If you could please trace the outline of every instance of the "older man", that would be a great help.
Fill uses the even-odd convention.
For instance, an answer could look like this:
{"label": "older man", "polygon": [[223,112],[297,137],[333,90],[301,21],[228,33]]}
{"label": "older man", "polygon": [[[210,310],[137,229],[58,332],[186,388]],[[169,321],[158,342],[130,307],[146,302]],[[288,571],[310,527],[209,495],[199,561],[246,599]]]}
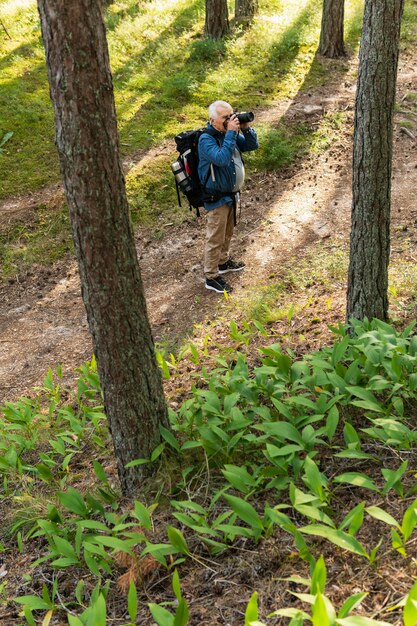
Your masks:
{"label": "older man", "polygon": [[205,287],[218,293],[231,292],[232,288],[221,276],[226,273],[241,271],[246,265],[241,261],[237,261],[229,257],[229,250],[236,220],[236,204],[245,176],[244,164],[240,153],[258,149],[258,142],[256,133],[247,122],[240,124],[229,103],[219,100],[212,103],[209,108],[209,120],[206,131],[201,136],[199,142],[199,177],[205,191],[206,200],[204,206],[207,213],[207,219],[204,261]]}

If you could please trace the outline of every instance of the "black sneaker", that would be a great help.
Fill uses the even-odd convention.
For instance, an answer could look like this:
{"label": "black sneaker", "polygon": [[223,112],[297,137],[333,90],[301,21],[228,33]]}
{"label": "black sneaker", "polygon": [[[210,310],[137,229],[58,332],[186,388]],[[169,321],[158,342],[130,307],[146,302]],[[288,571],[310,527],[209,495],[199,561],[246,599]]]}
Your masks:
{"label": "black sneaker", "polygon": [[222,278],[219,276],[212,279],[206,277],[205,284],[206,289],[212,290],[218,293],[222,293],[224,292],[229,293],[232,291],[232,287]]}
{"label": "black sneaker", "polygon": [[228,259],[225,263],[218,266],[219,268],[219,274],[224,274],[230,272],[235,272],[243,270],[245,267],[245,263],[242,261],[236,261],[232,259]]}

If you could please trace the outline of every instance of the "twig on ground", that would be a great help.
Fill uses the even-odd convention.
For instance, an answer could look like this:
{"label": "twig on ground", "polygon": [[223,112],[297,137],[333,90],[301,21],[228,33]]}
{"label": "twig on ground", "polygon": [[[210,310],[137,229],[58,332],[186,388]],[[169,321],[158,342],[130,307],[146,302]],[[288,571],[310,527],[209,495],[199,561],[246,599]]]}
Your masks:
{"label": "twig on ground", "polygon": [[416,138],[412,132],[408,129],[404,127],[400,127],[399,131],[405,134],[409,137],[415,142],[416,142]]}
{"label": "twig on ground", "polygon": [[9,33],[8,30],[7,30],[5,25],[1,19],[0,18],[0,23],[4,31],[10,40],[12,39],[12,38]]}

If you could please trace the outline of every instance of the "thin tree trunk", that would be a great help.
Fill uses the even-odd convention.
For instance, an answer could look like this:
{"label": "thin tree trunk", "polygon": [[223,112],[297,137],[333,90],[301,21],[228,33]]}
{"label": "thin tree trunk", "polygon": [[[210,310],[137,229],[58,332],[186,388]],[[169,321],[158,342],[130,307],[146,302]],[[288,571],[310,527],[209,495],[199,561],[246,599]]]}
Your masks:
{"label": "thin tree trunk", "polygon": [[318,53],[329,58],[338,58],[346,55],[344,44],[344,0],[323,0],[323,7],[320,39]]}
{"label": "thin tree trunk", "polygon": [[353,191],[350,263],[348,277],[347,318],[378,318],[386,321],[388,314],[388,273],[390,238],[390,218],[393,122],[401,20],[404,0],[386,0],[379,2],[366,0],[360,56],[355,118],[353,166]]}
{"label": "thin tree trunk", "polygon": [[46,52],[51,98],[54,106],[57,144],[79,266],[82,290],[104,395],[105,410],[112,435],[122,489],[125,494],[131,494],[140,487],[146,465],[125,469],[125,464],[139,457],[147,457],[160,441],[159,424],[166,424],[166,408],[160,373],[155,360],[153,345],[126,198],[124,179],[120,163],[114,98],[105,31],[98,0],[38,0],[44,44]]}
{"label": "thin tree trunk", "polygon": [[205,36],[216,39],[223,38],[229,31],[228,11],[227,0],[206,0],[205,29]]}
{"label": "thin tree trunk", "polygon": [[235,0],[235,18],[238,23],[248,23],[252,20],[258,9],[258,0]]}

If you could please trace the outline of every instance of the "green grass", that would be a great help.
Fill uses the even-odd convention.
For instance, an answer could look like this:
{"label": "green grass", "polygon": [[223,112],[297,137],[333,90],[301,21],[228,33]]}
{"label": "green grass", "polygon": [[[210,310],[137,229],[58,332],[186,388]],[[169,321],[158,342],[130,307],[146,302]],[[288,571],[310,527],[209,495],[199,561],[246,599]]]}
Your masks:
{"label": "green grass", "polygon": [[[263,107],[284,96],[293,97],[301,87],[314,59],[320,23],[320,0],[285,3],[271,0],[263,6],[251,29],[236,31],[222,43],[203,39],[204,2],[186,0],[151,2],[139,6],[132,0],[126,0],[108,7],[106,20],[119,126],[123,153],[128,153],[154,145],[184,128],[204,123],[208,104],[221,95],[240,109]],[[0,3],[0,14],[13,39],[3,37],[0,42],[0,136],[11,130],[14,134],[0,159],[0,199],[34,190],[59,179],[58,161],[55,153],[52,108],[49,98],[43,50],[35,3],[31,0],[15,2]],[[316,72],[320,75],[320,68],[316,63]]]}
{"label": "green grass", "polygon": [[[262,4],[250,29],[237,28],[223,41],[205,40],[202,35],[204,23],[204,0],[167,0],[139,3],[135,0],[122,0],[107,7],[105,14],[122,154],[123,158],[131,163],[127,178],[127,189],[134,221],[149,224],[156,223],[162,217],[170,221],[179,221],[189,213],[178,208],[172,176],[169,167],[174,155],[137,162],[137,153],[154,147],[182,130],[205,124],[208,103],[219,97],[228,99],[238,110],[264,108],[303,92],[313,90],[339,75],[341,81],[347,66],[346,61],[324,62],[316,56],[321,18],[321,0],[268,0]],[[0,151],[0,200],[44,187],[59,180],[58,161],[54,144],[53,114],[49,96],[39,23],[35,0],[0,0],[0,16],[11,36],[0,37],[0,140],[8,131],[14,134]],[[248,159],[248,170],[274,169],[287,165],[311,150],[315,152],[325,149],[331,140],[337,120],[325,117],[321,126],[314,130],[303,125],[290,124],[284,117],[280,123],[259,125],[261,149]],[[349,51],[356,53],[360,34],[363,0],[349,0],[346,4],[345,37]],[[403,39],[407,44],[415,40],[416,6],[407,3],[403,28]],[[53,258],[66,248],[50,239]],[[42,253],[42,260],[28,250],[26,257],[43,262],[48,255]],[[16,251],[2,250],[1,256],[19,257]],[[1,244],[4,249],[4,239],[14,241],[13,234],[7,233]],[[34,233],[27,233],[30,248]],[[230,17],[235,9],[230,1]],[[62,236],[67,239],[68,228]]]}

